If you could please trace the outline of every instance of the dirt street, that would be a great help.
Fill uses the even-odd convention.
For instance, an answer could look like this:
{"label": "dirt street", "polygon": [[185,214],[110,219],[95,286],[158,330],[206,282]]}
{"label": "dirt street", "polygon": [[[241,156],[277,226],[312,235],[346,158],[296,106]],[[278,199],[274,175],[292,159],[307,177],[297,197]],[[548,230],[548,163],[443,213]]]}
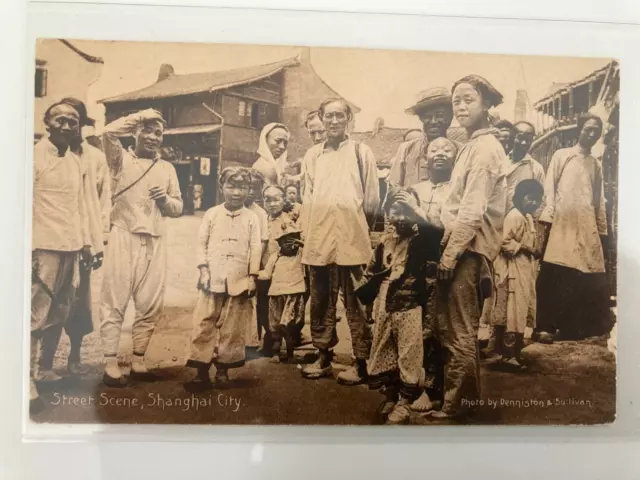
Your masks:
{"label": "dirt street", "polygon": [[[97,423],[116,423],[269,424],[345,424],[368,425],[377,423],[375,411],[382,397],[364,386],[350,387],[340,386],[332,379],[312,381],[301,378],[298,365],[275,364],[264,358],[252,359],[245,367],[231,371],[231,385],[226,390],[216,390],[196,396],[186,392],[181,385],[194,374],[184,366],[191,328],[191,312],[195,302],[197,275],[195,255],[195,244],[200,218],[189,216],[169,221],[169,270],[164,315],[157,328],[147,354],[147,363],[162,379],[152,383],[134,383],[122,390],[101,386],[102,356],[97,331],[86,337],[82,352],[84,361],[93,371],[83,379],[64,378],[59,384],[41,388],[45,409],[31,417],[36,422]],[[615,409],[615,360],[603,345],[574,344],[557,347],[551,354],[556,363],[550,368],[546,364],[527,373],[497,371],[484,365],[482,372],[483,399],[474,422],[500,424],[602,423],[613,420]],[[340,342],[337,348],[336,372],[349,362],[351,349],[348,328],[345,319],[339,323]],[[127,313],[121,351],[121,362],[128,365],[131,352],[130,328],[134,312],[131,305]],[[94,323],[96,326],[102,274],[99,270],[93,278]],[[55,368],[62,373],[66,365],[68,342],[65,336],[56,355]],[[411,422],[420,425],[428,422],[416,415]]]}

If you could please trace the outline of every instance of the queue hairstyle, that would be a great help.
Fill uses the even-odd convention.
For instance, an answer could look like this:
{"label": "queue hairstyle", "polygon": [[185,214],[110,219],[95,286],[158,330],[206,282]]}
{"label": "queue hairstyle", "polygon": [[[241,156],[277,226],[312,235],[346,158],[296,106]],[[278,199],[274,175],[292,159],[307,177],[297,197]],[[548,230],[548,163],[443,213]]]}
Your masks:
{"label": "queue hairstyle", "polygon": [[457,86],[463,83],[467,83],[473,86],[480,94],[486,104],[490,107],[496,107],[503,102],[503,95],[486,79],[478,75],[473,74],[464,77],[455,82],[451,90],[452,95]]}
{"label": "queue hairstyle", "polygon": [[351,108],[345,100],[341,98],[329,98],[322,102],[318,109],[318,111],[320,118],[324,117],[325,110],[328,105],[332,103],[341,103],[344,107],[347,117],[349,123],[353,118],[353,113]]}
{"label": "queue hairstyle", "polygon": [[305,128],[308,128],[308,124],[315,118],[318,118],[321,122],[322,120],[321,115],[319,111],[320,110],[315,110],[308,113],[305,120],[304,125]]}
{"label": "queue hairstyle", "polygon": [[264,187],[262,191],[262,194],[263,198],[269,188],[270,189],[275,189],[281,192],[283,196],[283,199],[286,199],[286,193],[285,188],[279,185],[272,184]]}
{"label": "queue hairstyle", "polygon": [[501,130],[503,129],[507,129],[513,133],[515,125],[511,122],[505,119],[504,119],[499,121],[493,126],[496,128]]}
{"label": "queue hairstyle", "polygon": [[246,184],[248,189],[251,181],[251,176],[249,171],[246,167],[241,167],[233,166],[224,168],[220,174],[219,180],[219,184],[221,187],[227,182],[231,180],[235,180],[239,183]]}
{"label": "queue hairstyle", "polygon": [[544,189],[541,183],[534,179],[526,179],[521,181],[516,185],[513,198],[513,205],[520,210],[522,203],[524,199],[525,195],[534,195],[538,198],[542,199],[544,195]]}
{"label": "queue hairstyle", "polygon": [[81,113],[78,108],[78,106],[73,104],[68,99],[64,99],[51,104],[45,111],[43,117],[45,124],[49,123],[51,117],[51,113],[54,108],[63,105],[67,105],[74,109],[78,113],[79,121],[80,126],[83,126],[82,123]]}
{"label": "queue hairstyle", "polygon": [[517,126],[523,124],[529,126],[532,130],[535,137],[536,132],[536,130],[535,126],[530,122],[525,120],[521,120],[513,124],[513,126],[514,130],[515,130]]}
{"label": "queue hairstyle", "polygon": [[584,126],[588,121],[593,120],[599,124],[600,130],[603,130],[604,126],[602,119],[598,116],[591,113],[583,113],[578,116],[577,123],[578,131],[579,135]]}

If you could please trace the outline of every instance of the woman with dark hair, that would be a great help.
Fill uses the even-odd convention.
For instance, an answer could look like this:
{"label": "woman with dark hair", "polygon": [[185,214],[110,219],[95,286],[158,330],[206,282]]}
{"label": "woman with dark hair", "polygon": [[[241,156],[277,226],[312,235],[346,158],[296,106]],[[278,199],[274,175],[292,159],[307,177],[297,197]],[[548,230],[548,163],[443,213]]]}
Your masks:
{"label": "woman with dark hair", "polygon": [[591,153],[591,149],[602,135],[603,121],[593,114],[583,114],[577,119],[579,138],[576,146],[558,150],[554,155],[549,166],[545,186],[545,207],[539,221],[545,224],[548,239],[538,280],[538,330],[535,336],[542,341],[551,341],[558,330],[556,338],[575,340],[607,333],[612,326],[608,305],[608,287],[605,271],[604,255],[608,233],[606,216],[601,163]]}
{"label": "woman with dark hair", "polygon": [[460,150],[450,181],[450,191],[443,204],[441,218],[445,231],[442,243],[444,249],[438,266],[437,321],[442,344],[447,354],[445,369],[444,400],[442,411],[432,414],[434,418],[458,417],[464,413],[463,399],[472,402],[480,396],[478,331],[483,299],[491,295],[491,282],[490,265],[499,252],[502,226],[505,212],[505,191],[503,166],[506,161],[504,149],[496,137],[497,130],[491,127],[488,110],[502,103],[503,96],[485,79],[474,74],[455,82],[452,89],[453,112],[460,125],[467,130],[469,141]]}

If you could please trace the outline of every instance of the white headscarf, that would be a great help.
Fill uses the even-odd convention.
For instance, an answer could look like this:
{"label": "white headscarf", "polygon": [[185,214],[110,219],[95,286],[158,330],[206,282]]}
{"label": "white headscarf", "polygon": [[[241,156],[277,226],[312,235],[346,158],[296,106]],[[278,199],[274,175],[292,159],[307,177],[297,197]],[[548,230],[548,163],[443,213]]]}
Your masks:
{"label": "white headscarf", "polygon": [[287,134],[287,140],[289,140],[289,131],[286,126],[280,123],[268,123],[262,130],[260,135],[259,144],[257,152],[262,159],[275,169],[278,177],[278,181],[280,181],[286,165],[287,154],[286,150],[278,159],[274,159],[273,154],[272,154],[267,142],[267,135],[276,128],[282,128]]}

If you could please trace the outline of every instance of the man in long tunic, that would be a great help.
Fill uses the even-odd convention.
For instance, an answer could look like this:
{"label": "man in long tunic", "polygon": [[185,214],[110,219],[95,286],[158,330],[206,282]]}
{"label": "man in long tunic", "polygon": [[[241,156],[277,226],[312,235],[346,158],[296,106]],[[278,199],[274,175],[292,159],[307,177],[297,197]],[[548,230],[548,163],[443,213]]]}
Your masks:
{"label": "man in long tunic", "polygon": [[34,155],[33,216],[31,309],[30,401],[38,401],[38,394],[34,379],[47,382],[57,381],[61,378],[47,364],[37,372],[40,343],[44,351],[56,351],[63,327],[67,321],[79,281],[79,270],[92,264],[95,256],[102,252],[102,242],[92,245],[101,232],[92,230],[86,198],[90,193],[91,182],[87,180],[87,165],[71,151],[70,145],[77,136],[80,128],[80,114],[73,106],[66,103],[59,102],[46,109],[44,120],[50,135],[36,143]]}
{"label": "man in long tunic", "polygon": [[[75,108],[79,114],[79,128],[77,132],[77,136],[70,144],[71,151],[79,157],[82,164],[86,170],[85,181],[87,181],[85,198],[89,222],[91,226],[90,230],[94,235],[92,242],[97,252],[93,262],[80,269],[80,280],[68,320],[65,324],[65,331],[69,338],[70,347],[67,370],[73,375],[85,374],[87,370],[82,364],[80,355],[83,338],[93,331],[91,289],[91,271],[101,267],[103,260],[102,245],[109,230],[111,206],[111,180],[105,156],[99,149],[89,144],[82,136],[82,128],[95,126],[95,121],[87,115],[87,109],[83,102],[76,98],[68,97],[60,101]],[[51,342],[43,349],[40,361],[40,367],[48,370],[52,368],[55,351],[55,343]]]}
{"label": "man in long tunic", "polygon": [[304,159],[305,176],[301,222],[304,238],[302,262],[310,267],[311,305],[310,309],[312,341],[319,353],[317,362],[302,369],[302,375],[307,378],[319,378],[331,374],[331,349],[338,343],[335,312],[339,289],[343,289],[348,324],[351,332],[353,352],[357,362],[350,369],[339,374],[338,381],[344,384],[353,385],[364,382],[367,376],[366,363],[371,345],[371,331],[364,311],[354,293],[355,283],[362,278],[363,268],[370,260],[372,253],[369,231],[379,204],[379,188],[376,162],[370,147],[352,141],[345,130],[352,117],[351,108],[341,99],[324,101],[319,110],[327,131],[327,141],[314,146],[307,153]]}
{"label": "man in long tunic", "polygon": [[574,147],[558,150],[554,155],[549,166],[545,186],[545,207],[539,220],[545,223],[549,233],[537,286],[538,292],[538,331],[553,335],[558,330],[557,338],[574,340],[607,333],[612,326],[608,305],[608,287],[605,271],[604,251],[608,235],[601,163],[591,154],[591,149],[602,134],[603,123],[599,117],[585,113],[578,120],[579,141]]}
{"label": "man in long tunic", "polygon": [[392,166],[387,179],[390,188],[397,187],[407,187],[412,186],[428,178],[426,154],[429,143],[437,138],[445,137],[453,119],[450,91],[443,87],[437,87],[420,92],[416,104],[406,110],[406,114],[417,115],[423,124],[423,135],[419,137],[402,143],[392,161]]}
{"label": "man in long tunic", "polygon": [[[105,359],[105,373],[103,379],[106,384],[120,387],[124,383],[117,359],[121,331],[127,306],[132,296],[135,306],[135,318],[133,326],[133,353],[131,373],[144,377],[149,374],[144,362],[144,356],[163,307],[166,278],[166,248],[165,217],[176,217],[181,216],[183,205],[175,167],[159,157],[165,123],[159,112],[150,109],[123,117],[107,125],[104,130],[103,141],[106,156],[114,179],[112,223],[105,260],[105,274],[103,282],[101,305],[101,330]],[[135,139],[135,149],[125,150],[120,142],[120,136],[133,135]]]}

